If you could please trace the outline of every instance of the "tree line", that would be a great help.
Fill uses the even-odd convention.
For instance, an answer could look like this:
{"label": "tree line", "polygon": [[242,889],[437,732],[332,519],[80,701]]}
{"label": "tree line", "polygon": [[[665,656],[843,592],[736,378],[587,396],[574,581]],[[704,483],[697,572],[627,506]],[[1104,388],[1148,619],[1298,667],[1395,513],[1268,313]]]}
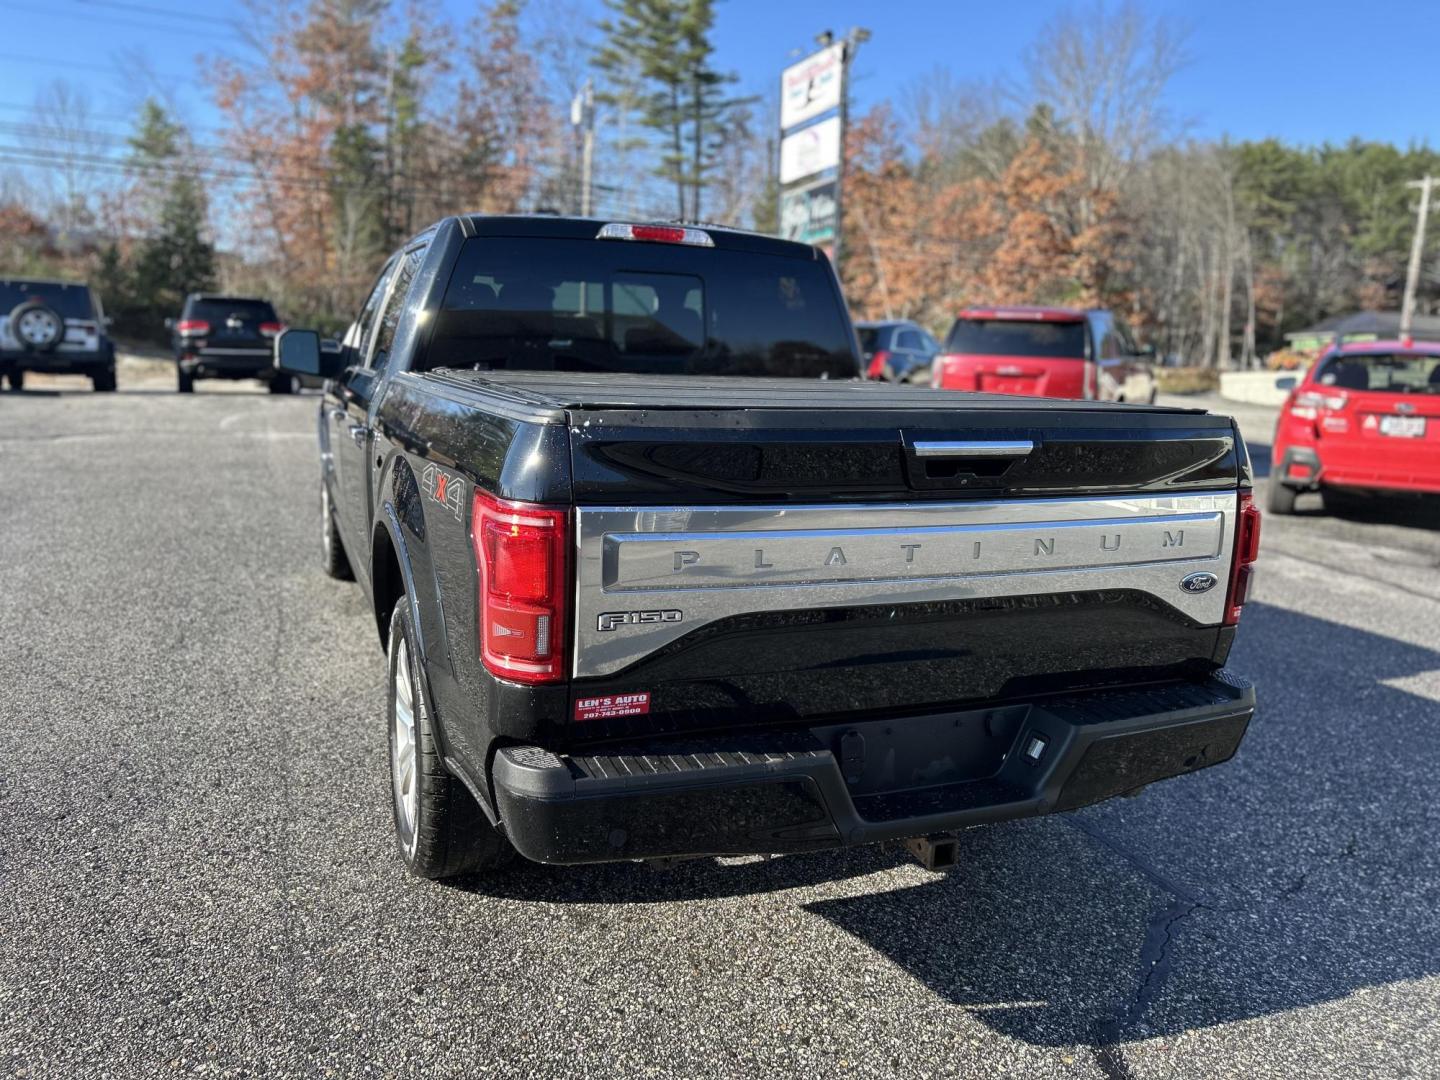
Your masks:
{"label": "tree line", "polygon": [[[707,219],[773,231],[777,226],[775,96],[743,97],[714,52],[715,0],[606,0],[598,11],[569,0],[493,0],[457,21],[428,6],[380,0],[251,0],[237,51],[205,62],[204,88],[222,121],[212,132],[191,132],[161,100],[146,101],[123,138],[99,130],[82,96],[62,84],[42,92],[28,124],[0,125],[0,163],[0,273],[63,272],[95,279],[123,330],[152,334],[188,290],[216,288],[271,296],[291,320],[342,326],[385,255],[421,226],[449,212],[579,211],[583,133],[572,124],[571,103],[591,79],[598,108],[592,207],[599,216]],[[1397,308],[1414,217],[1407,181],[1440,168],[1433,150],[1359,141],[1337,146],[1194,140],[1167,106],[1170,81],[1187,59],[1184,31],[1131,5],[1058,14],[1029,46],[1017,77],[988,85],[961,81],[942,69],[916,78],[896,100],[853,111],[845,151],[842,281],[857,316],[913,318],[943,333],[958,306],[980,303],[1105,304],[1123,312],[1159,350],[1199,363],[1247,362],[1283,344],[1283,334],[1331,313],[1363,307]],[[1433,272],[1422,282],[1421,311],[1440,300]]]}
{"label": "tree line", "polygon": [[[1167,86],[1187,58],[1184,31],[1133,6],[1061,14],[1031,43],[1020,80],[998,85],[959,84],[941,70],[916,82],[901,101],[872,109],[849,133],[842,276],[853,308],[865,317],[907,317],[942,331],[962,305],[1034,303],[1108,306],[1123,312],[1160,351],[1196,365],[1247,364],[1284,345],[1284,335],[1329,315],[1359,309],[1398,310],[1415,221],[1414,196],[1405,182],[1440,170],[1440,154],[1425,146],[1403,148],[1357,139],[1341,145],[1296,146],[1275,138],[1242,142],[1186,139],[1184,121],[1166,112]],[[1431,230],[1420,291],[1420,311],[1440,307],[1440,230]]]}

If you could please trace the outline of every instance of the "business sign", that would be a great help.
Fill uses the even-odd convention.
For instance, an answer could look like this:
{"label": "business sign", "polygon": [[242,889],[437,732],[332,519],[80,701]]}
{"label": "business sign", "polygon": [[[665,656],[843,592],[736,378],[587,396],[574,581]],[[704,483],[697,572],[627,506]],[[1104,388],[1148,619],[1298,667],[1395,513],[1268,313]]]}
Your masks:
{"label": "business sign", "polygon": [[781,128],[786,129],[839,107],[841,102],[844,44],[837,42],[785,69],[782,75]]}
{"label": "business sign", "polygon": [[841,141],[841,120],[836,116],[783,137],[780,149],[780,181],[782,185],[791,184],[828,169],[837,168],[840,163]]}
{"label": "business sign", "polygon": [[807,188],[799,188],[783,192],[781,199],[780,233],[783,238],[809,244],[826,244],[834,239],[838,222],[837,187],[835,181],[826,181]]}

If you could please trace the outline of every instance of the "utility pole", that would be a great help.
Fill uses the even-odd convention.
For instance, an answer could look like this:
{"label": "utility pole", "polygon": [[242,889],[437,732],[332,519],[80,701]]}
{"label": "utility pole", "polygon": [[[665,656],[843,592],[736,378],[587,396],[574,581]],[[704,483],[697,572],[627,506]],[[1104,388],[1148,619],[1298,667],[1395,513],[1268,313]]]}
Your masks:
{"label": "utility pole", "polygon": [[1399,334],[1402,339],[1410,338],[1414,312],[1416,291],[1422,265],[1424,242],[1430,198],[1436,178],[1427,174],[1422,180],[1406,183],[1407,188],[1418,188],[1421,192],[1417,221],[1408,267]]}
{"label": "utility pole", "polygon": [[583,87],[576,95],[571,104],[571,124],[582,133],[580,211],[581,217],[590,217],[592,210],[592,181],[595,119],[593,81],[587,78]]}

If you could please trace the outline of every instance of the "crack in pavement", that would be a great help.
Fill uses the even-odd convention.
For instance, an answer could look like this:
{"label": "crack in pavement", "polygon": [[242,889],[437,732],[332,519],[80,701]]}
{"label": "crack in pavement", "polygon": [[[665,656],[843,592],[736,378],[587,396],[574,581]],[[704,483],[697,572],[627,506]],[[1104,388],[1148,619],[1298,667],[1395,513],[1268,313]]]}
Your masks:
{"label": "crack in pavement", "polygon": [[1140,1024],[1171,973],[1170,947],[1175,937],[1177,925],[1198,910],[1219,910],[1200,895],[1176,882],[1136,853],[1083,820],[1067,816],[1064,821],[1133,867],[1158,890],[1171,896],[1169,903],[1149,919],[1141,946],[1135,987],[1128,999],[1107,1021],[1098,1026],[1090,1049],[1096,1065],[1109,1080],[1134,1080],[1134,1076],[1120,1049],[1126,1033]]}
{"label": "crack in pavement", "polygon": [[[1131,866],[1161,892],[1169,895],[1170,901],[1149,919],[1141,946],[1135,988],[1127,1000],[1108,1020],[1098,1026],[1090,1049],[1096,1065],[1109,1080],[1134,1080],[1134,1075],[1120,1048],[1126,1034],[1141,1024],[1172,972],[1170,949],[1176,937],[1178,925],[1198,911],[1234,913],[1246,910],[1246,905],[1228,906],[1214,903],[1200,893],[1178,883],[1134,851],[1082,819],[1066,816],[1065,822]],[[1315,868],[1303,868],[1295,879],[1275,894],[1275,901],[1287,900],[1305,889]],[[1356,856],[1359,848],[1358,837],[1353,833],[1345,848],[1321,862],[1322,868]]]}

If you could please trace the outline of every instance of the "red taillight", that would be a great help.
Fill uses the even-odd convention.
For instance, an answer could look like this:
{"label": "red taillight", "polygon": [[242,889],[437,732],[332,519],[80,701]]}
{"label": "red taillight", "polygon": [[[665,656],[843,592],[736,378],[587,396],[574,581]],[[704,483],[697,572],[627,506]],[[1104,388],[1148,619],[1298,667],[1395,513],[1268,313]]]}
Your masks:
{"label": "red taillight", "polygon": [[1239,493],[1234,556],[1226,604],[1225,625],[1236,625],[1248,595],[1252,574],[1252,567],[1258,556],[1260,536],[1260,510],[1254,505],[1251,492]]}
{"label": "red taillight", "polygon": [[285,324],[278,322],[264,322],[259,325],[259,330],[262,335],[266,337],[275,337],[285,329]]}
{"label": "red taillight", "polygon": [[207,334],[210,330],[210,324],[203,320],[181,320],[175,324],[176,332],[183,336],[190,336]]}
{"label": "red taillight", "polygon": [[479,652],[486,667],[497,676],[529,684],[562,681],[566,672],[564,653],[569,524],[569,511],[499,500],[477,490],[473,506],[472,535],[479,576]]}
{"label": "red taillight", "polygon": [[880,379],[884,377],[885,367],[889,359],[889,353],[884,350],[877,350],[872,356],[867,372],[867,377],[871,379]]}
{"label": "red taillight", "polygon": [[1315,420],[1321,411],[1338,411],[1344,409],[1348,401],[1348,396],[1342,392],[1332,392],[1302,391],[1295,395],[1288,406],[1290,414],[1297,418]]}

